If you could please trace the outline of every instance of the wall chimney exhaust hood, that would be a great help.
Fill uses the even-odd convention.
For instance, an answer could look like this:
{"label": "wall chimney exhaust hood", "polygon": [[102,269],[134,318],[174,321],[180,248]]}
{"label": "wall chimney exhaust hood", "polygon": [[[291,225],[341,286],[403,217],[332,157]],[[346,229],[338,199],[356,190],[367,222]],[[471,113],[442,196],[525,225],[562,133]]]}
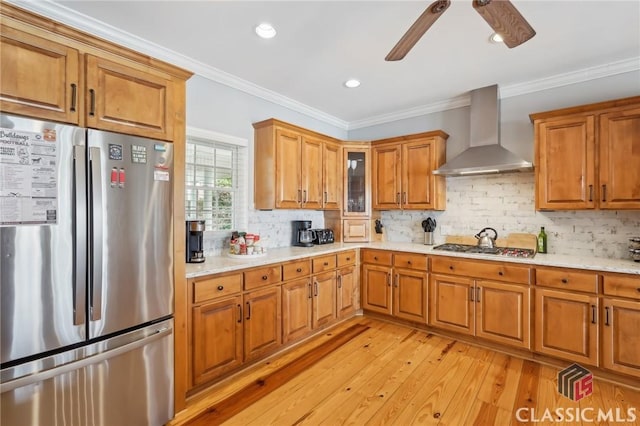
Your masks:
{"label": "wall chimney exhaust hood", "polygon": [[512,152],[501,146],[499,137],[500,127],[499,119],[500,115],[499,107],[498,86],[493,85],[471,91],[470,116],[470,146],[464,151],[433,172],[432,174],[454,176],[473,175],[519,171],[530,171],[534,169],[532,163],[524,160]]}

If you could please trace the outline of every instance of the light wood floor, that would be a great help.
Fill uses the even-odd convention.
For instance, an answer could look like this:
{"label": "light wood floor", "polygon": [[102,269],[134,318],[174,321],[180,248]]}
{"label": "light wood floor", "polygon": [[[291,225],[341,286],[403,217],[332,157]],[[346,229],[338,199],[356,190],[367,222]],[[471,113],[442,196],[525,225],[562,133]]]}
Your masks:
{"label": "light wood floor", "polygon": [[[516,412],[521,407],[521,418],[540,421],[532,424],[555,424],[545,416],[545,410],[561,409],[565,416],[580,409],[585,419],[597,418],[598,409],[620,413],[619,418],[627,419],[628,409],[635,409],[636,421],[623,424],[640,424],[640,392],[595,379],[592,394],[575,403],[557,393],[556,377],[558,369],[542,365],[425,332],[364,317],[356,317],[308,341],[288,352],[266,361],[206,391],[189,401],[188,409],[180,413],[170,425],[205,425],[222,423],[228,425],[336,425],[341,424],[366,425],[493,425],[526,424],[517,421]],[[354,325],[367,326],[365,330],[349,336],[334,344],[341,332],[353,331]],[[613,421],[574,421],[569,424],[618,424]],[[254,391],[264,391],[251,406],[245,403]],[[235,407],[236,415],[219,418],[215,416]],[[309,360],[315,352],[322,353],[310,366]],[[287,377],[288,368],[301,370]]]}

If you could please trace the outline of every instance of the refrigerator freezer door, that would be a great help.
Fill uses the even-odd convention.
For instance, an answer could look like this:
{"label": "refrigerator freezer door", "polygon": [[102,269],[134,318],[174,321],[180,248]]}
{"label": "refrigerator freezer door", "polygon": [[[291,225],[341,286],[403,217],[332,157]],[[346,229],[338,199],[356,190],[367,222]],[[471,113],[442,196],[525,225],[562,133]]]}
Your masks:
{"label": "refrigerator freezer door", "polygon": [[89,337],[93,338],[116,332],[173,314],[173,255],[172,144],[131,136],[88,129],[90,208],[90,271],[91,282],[89,292],[90,316]]}
{"label": "refrigerator freezer door", "polygon": [[70,351],[2,371],[0,390],[1,395],[0,424],[30,426],[47,425],[163,425],[173,417],[173,320],[164,322]]}
{"label": "refrigerator freezer door", "polygon": [[[83,341],[86,337],[85,289],[86,285],[86,225],[84,170],[74,180],[74,169],[82,169],[84,165],[84,149],[85,130],[75,127],[0,114],[1,142],[3,147],[0,168],[0,208],[4,210],[0,235],[0,347],[2,364]],[[35,142],[46,137],[46,143],[25,145],[25,163],[11,165],[11,159],[5,156],[12,143],[25,137],[32,137]],[[55,206],[47,224],[37,224],[34,215],[28,212],[30,203],[43,203]],[[22,197],[9,195],[7,187],[21,184],[15,179],[27,180]],[[11,212],[16,212],[15,220],[26,222],[12,225],[6,219]],[[74,263],[74,252],[79,260]],[[77,220],[73,215],[77,210]]]}

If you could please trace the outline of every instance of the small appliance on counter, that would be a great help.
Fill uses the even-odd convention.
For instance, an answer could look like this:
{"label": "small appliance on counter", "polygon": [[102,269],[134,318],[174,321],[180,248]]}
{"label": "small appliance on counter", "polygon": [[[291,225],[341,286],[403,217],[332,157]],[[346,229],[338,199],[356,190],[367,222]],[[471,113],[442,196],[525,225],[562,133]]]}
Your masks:
{"label": "small appliance on counter", "polygon": [[629,247],[629,251],[631,254],[631,258],[636,262],[640,262],[640,237],[633,237],[629,239],[630,242]]}
{"label": "small appliance on counter", "polygon": [[309,247],[313,246],[316,238],[315,231],[311,229],[312,225],[312,221],[306,220],[301,221],[292,221],[292,245],[296,246]]}
{"label": "small appliance on counter", "polygon": [[205,220],[188,220],[186,223],[186,263],[201,263],[205,261],[204,253],[203,236],[205,228]]}
{"label": "small appliance on counter", "polygon": [[334,232],[330,229],[314,229],[311,231],[315,232],[315,237],[313,241],[314,244],[319,245],[326,244],[330,244],[334,243]]}

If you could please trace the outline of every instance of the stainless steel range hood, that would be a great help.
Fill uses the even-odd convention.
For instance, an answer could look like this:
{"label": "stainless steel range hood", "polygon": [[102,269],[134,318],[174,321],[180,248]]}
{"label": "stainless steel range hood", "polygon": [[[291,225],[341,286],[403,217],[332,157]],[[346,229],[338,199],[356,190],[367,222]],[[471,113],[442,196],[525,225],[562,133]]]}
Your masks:
{"label": "stainless steel range hood", "polygon": [[496,173],[518,171],[530,171],[534,169],[532,163],[524,160],[515,154],[500,145],[500,135],[498,86],[494,85],[471,91],[470,120],[470,146],[464,151],[433,172],[435,174],[453,176]]}

